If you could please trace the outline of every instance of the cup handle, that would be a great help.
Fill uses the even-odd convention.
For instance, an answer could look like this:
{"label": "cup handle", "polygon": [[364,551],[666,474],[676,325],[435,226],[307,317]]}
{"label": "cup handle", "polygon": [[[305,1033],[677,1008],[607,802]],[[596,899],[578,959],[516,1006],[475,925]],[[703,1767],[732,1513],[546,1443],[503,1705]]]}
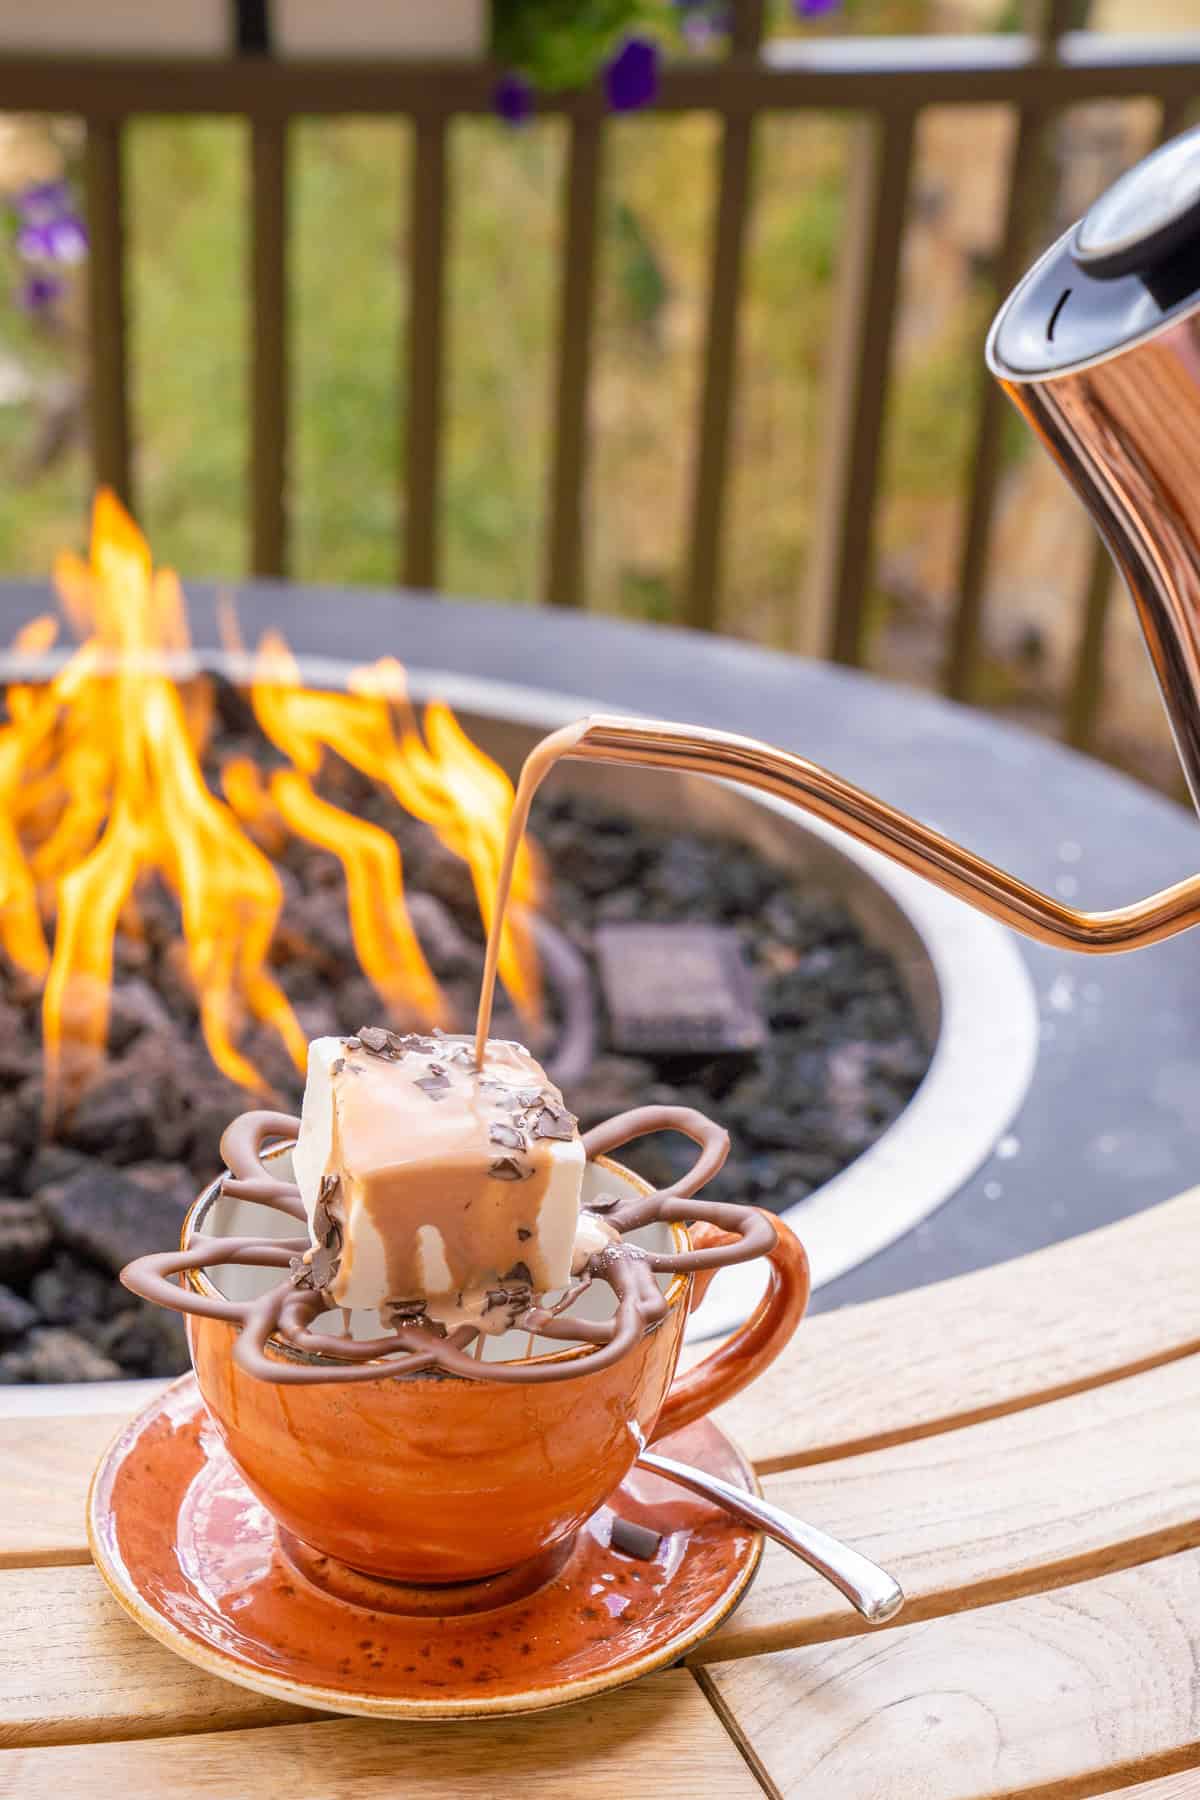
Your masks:
{"label": "cup handle", "polygon": [[[671,1384],[650,1438],[653,1442],[686,1426],[732,1398],[758,1376],[784,1349],[805,1311],[810,1291],[810,1275],[807,1255],[798,1238],[780,1218],[770,1215],[777,1239],[768,1256],[768,1287],[751,1317],[703,1361]],[[700,1221],[689,1228],[697,1249],[736,1241],[736,1235]],[[702,1275],[696,1279],[701,1295],[708,1282]]]}

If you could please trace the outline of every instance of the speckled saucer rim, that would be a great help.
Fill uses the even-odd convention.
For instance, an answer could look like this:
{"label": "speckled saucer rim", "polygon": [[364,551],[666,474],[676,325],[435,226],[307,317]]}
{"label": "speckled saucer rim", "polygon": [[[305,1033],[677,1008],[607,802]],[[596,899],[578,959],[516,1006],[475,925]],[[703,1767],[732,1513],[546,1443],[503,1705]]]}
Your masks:
{"label": "speckled saucer rim", "polygon": [[[187,1372],[154,1397],[122,1427],[99,1460],[89,1486],[86,1513],[88,1543],[94,1565],[119,1605],[147,1634],[190,1663],[217,1678],[291,1705],[344,1715],[432,1722],[536,1713],[561,1707],[616,1689],[682,1659],[731,1615],[746,1595],[760,1565],[764,1544],[763,1535],[740,1526],[750,1540],[744,1563],[701,1619],[661,1644],[605,1671],[563,1684],[483,1699],[476,1693],[468,1699],[420,1699],[329,1688],[262,1671],[232,1654],[216,1651],[165,1619],[141,1594],[124,1566],[114,1564],[103,1541],[100,1495],[153,1416],[189,1386],[195,1389],[196,1405],[203,1406],[192,1372]],[[743,1451],[722,1428],[708,1421],[734,1452],[747,1488],[761,1495],[759,1480]]]}

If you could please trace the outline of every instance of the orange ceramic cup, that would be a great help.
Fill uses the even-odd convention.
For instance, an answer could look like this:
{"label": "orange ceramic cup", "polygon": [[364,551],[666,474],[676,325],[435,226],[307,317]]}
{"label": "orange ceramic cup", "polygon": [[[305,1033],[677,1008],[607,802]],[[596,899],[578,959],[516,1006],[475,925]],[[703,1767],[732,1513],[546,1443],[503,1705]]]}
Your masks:
{"label": "orange ceramic cup", "polygon": [[[566,1380],[522,1386],[431,1372],[355,1384],[278,1385],[243,1373],[231,1356],[236,1326],[200,1316],[187,1318],[191,1352],[200,1390],[228,1452],[251,1489],[285,1529],[310,1549],[368,1575],[419,1584],[475,1581],[515,1567],[566,1541],[618,1486],[635,1461],[640,1443],[673,1432],[731,1397],[755,1377],[787,1343],[806,1306],[810,1280],[804,1249],[788,1228],[776,1219],[777,1242],[769,1257],[768,1291],[747,1323],[700,1364],[675,1380],[685,1321],[699,1295],[693,1274],[670,1277],[667,1311],[616,1364]],[[193,1207],[184,1226],[183,1248],[191,1248],[199,1234],[278,1236],[295,1229],[278,1215],[210,1190]],[[194,1290],[243,1300],[279,1273],[223,1268],[187,1275]],[[587,1165],[585,1193],[648,1192],[638,1177],[605,1157]],[[712,1227],[652,1225],[639,1238],[667,1251],[721,1240]],[[499,1355],[521,1356],[525,1334],[511,1334],[513,1343],[499,1340]],[[552,1356],[581,1360],[587,1353],[543,1342]],[[303,1353],[269,1345],[269,1354],[293,1358]]]}

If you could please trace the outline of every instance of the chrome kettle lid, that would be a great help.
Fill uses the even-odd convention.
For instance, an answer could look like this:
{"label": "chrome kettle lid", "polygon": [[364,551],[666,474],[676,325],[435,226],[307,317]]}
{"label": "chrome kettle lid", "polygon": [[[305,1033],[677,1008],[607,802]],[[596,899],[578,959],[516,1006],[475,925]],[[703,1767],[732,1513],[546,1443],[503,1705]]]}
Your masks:
{"label": "chrome kettle lid", "polygon": [[1099,360],[1152,336],[1164,323],[1200,306],[1200,126],[1164,144],[1118,178],[1079,221],[1038,261],[1002,306],[990,331],[986,356],[993,372],[1007,381],[1041,379]]}

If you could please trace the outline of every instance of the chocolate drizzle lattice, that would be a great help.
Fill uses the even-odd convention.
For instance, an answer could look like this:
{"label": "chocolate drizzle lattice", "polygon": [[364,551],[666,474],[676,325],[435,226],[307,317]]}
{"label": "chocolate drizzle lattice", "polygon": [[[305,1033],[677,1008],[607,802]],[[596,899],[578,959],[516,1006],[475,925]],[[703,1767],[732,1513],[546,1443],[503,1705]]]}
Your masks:
{"label": "chocolate drizzle lattice", "polygon": [[[575,1354],[550,1353],[520,1361],[482,1361],[467,1350],[479,1332],[469,1323],[448,1334],[401,1303],[388,1306],[389,1332],[365,1341],[313,1331],[317,1318],[335,1306],[327,1288],[341,1245],[336,1221],[319,1205],[315,1248],[307,1236],[288,1239],[211,1237],[196,1233],[186,1250],[143,1256],[121,1274],[126,1286],[146,1299],[181,1312],[226,1321],[240,1328],[233,1353],[240,1367],[258,1378],[290,1385],[375,1380],[436,1369],[473,1380],[528,1383],[564,1380],[615,1362],[669,1310],[656,1276],[712,1270],[761,1256],[773,1248],[777,1236],[770,1216],[753,1207],[697,1200],[696,1194],[720,1168],[728,1151],[728,1134],[701,1114],[689,1108],[649,1106],[620,1115],[585,1135],[583,1143],[589,1161],[652,1131],[677,1130],[696,1141],[701,1152],[687,1174],[672,1186],[636,1197],[601,1196],[587,1208],[617,1232],[617,1239],[591,1255],[574,1286],[552,1306],[536,1304],[526,1288],[508,1281],[496,1293],[512,1322],[531,1334],[577,1346]],[[306,1215],[296,1186],[273,1173],[270,1165],[294,1143],[300,1121],[288,1115],[253,1111],[233,1122],[221,1144],[230,1171],[218,1190],[235,1199],[256,1202],[303,1223]],[[202,1271],[226,1265],[280,1268],[287,1276],[257,1299],[239,1303],[221,1296]],[[630,1234],[652,1223],[697,1222],[718,1228],[724,1239],[674,1253],[646,1249],[630,1241]],[[565,1309],[590,1282],[606,1283],[616,1296],[616,1315],[602,1323],[564,1316]]]}

